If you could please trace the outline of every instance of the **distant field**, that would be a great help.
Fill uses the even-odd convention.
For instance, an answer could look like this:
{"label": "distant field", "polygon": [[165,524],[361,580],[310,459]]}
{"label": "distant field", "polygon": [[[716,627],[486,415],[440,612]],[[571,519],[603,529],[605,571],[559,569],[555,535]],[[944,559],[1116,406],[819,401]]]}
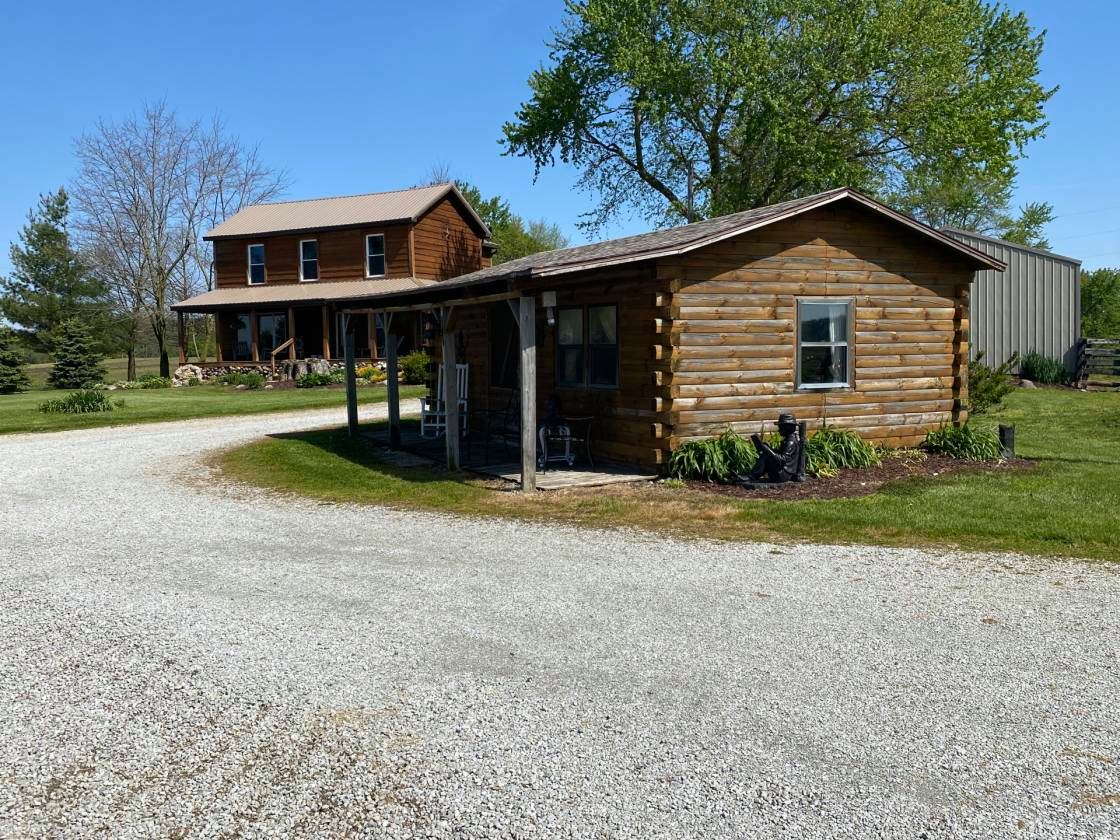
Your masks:
{"label": "distant field", "polygon": [[[48,389],[47,380],[52,364],[48,362],[29,365],[27,369],[28,375],[32,382],[32,389]],[[127,362],[125,358],[105,359],[103,364],[107,371],[106,382],[111,383],[126,379]],[[158,374],[159,370],[159,357],[137,358],[137,375]]]}
{"label": "distant field", "polygon": [[[258,390],[237,390],[229,386],[204,385],[190,388],[114,391],[111,397],[124,403],[111,412],[75,415],[42,413],[38,406],[49,397],[68,393],[64,391],[34,391],[0,396],[0,433],[41,432],[231,415],[241,415],[345,406],[345,389],[325,388]],[[358,401],[363,404],[385,401],[387,390],[382,386],[367,386],[358,389]],[[424,392],[422,387],[401,387],[401,401],[413,400]]]}

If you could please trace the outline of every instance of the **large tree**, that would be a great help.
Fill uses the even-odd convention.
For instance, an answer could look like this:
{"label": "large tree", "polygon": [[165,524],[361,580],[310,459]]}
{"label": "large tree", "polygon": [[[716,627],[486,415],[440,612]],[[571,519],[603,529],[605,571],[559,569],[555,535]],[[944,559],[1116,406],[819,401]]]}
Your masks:
{"label": "large tree", "polygon": [[566,18],[551,44],[550,62],[530,77],[531,97],[503,129],[507,152],[532,159],[538,170],[559,159],[582,170],[581,185],[597,193],[600,201],[584,222],[594,229],[624,209],[634,209],[655,224],[701,219],[846,184],[883,196],[898,191],[913,168],[953,177],[1010,172],[1026,143],[1044,133],[1043,105],[1052,93],[1037,82],[1043,35],[1033,33],[1025,16],[975,0],[568,0]]}
{"label": "large tree", "polygon": [[1120,269],[1101,268],[1084,272],[1081,279],[1082,335],[1095,338],[1120,338]]}
{"label": "large tree", "polygon": [[28,222],[21,231],[19,244],[12,244],[10,253],[13,272],[0,280],[0,316],[15,326],[18,335],[29,348],[42,352],[53,352],[61,324],[77,317],[96,327],[101,324],[100,314],[104,308],[105,288],[89,272],[71,243],[68,227],[69,199],[65,190],[61,188],[56,192],[41,196],[37,207],[29,213]]}
{"label": "large tree", "polygon": [[241,167],[257,167],[255,156],[227,136],[219,120],[208,124],[181,121],[164,103],[146,106],[141,114],[118,123],[100,123],[94,131],[78,139],[77,150],[81,168],[74,190],[79,226],[85,250],[96,257],[95,268],[116,291],[117,299],[133,318],[141,310],[148,319],[159,349],[161,375],[169,376],[170,304],[209,283],[209,262],[200,256],[202,235],[209,226],[243,204],[273,197],[281,188],[281,177],[260,166],[252,185],[238,201],[226,200]]}

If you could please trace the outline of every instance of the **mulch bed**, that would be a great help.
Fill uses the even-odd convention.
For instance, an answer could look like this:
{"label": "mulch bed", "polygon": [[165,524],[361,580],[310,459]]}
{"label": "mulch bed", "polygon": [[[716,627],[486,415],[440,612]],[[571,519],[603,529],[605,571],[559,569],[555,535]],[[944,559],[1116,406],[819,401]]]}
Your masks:
{"label": "mulch bed", "polygon": [[1016,458],[1000,462],[971,462],[944,456],[930,456],[924,459],[888,458],[880,466],[863,469],[842,471],[835,477],[823,479],[809,477],[804,483],[791,482],[757,489],[750,489],[736,485],[723,485],[699,481],[686,481],[688,488],[720,495],[749,499],[795,500],[849,498],[873,494],[890,482],[921,476],[933,476],[970,472],[988,472],[993,473],[1034,468],[1034,462],[1028,459]]}

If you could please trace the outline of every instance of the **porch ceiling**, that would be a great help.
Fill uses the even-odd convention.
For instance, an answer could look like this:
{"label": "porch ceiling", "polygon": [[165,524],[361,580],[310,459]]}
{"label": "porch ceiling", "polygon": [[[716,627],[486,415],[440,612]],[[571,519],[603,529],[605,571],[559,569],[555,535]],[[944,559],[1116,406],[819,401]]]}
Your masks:
{"label": "porch ceiling", "polygon": [[360,304],[369,303],[380,296],[419,289],[436,284],[436,281],[411,277],[331,282],[312,282],[220,288],[188,299],[172,306],[172,310],[180,312],[211,312],[233,309],[243,310],[276,305],[317,305],[342,302]]}

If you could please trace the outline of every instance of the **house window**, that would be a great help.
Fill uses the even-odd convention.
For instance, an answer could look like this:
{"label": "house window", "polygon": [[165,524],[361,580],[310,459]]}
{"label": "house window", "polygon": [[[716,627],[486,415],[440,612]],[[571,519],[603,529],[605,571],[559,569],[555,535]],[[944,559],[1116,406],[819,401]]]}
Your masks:
{"label": "house window", "polygon": [[617,388],[619,380],[619,360],[617,307],[613,305],[593,305],[585,307],[564,307],[557,311],[557,384],[564,387]]}
{"label": "house window", "polygon": [[264,244],[253,244],[248,246],[248,282],[252,285],[264,284],[266,280],[265,257],[265,248]]}
{"label": "house window", "polygon": [[797,300],[797,386],[807,390],[851,387],[850,329],[853,322],[853,302],[849,300]]}
{"label": "house window", "polygon": [[313,281],[318,280],[319,276],[318,249],[317,240],[303,240],[299,242],[300,256],[300,277],[301,281]]}
{"label": "house window", "polygon": [[379,277],[386,275],[385,244],[385,237],[381,234],[366,235],[366,245],[367,277]]}

